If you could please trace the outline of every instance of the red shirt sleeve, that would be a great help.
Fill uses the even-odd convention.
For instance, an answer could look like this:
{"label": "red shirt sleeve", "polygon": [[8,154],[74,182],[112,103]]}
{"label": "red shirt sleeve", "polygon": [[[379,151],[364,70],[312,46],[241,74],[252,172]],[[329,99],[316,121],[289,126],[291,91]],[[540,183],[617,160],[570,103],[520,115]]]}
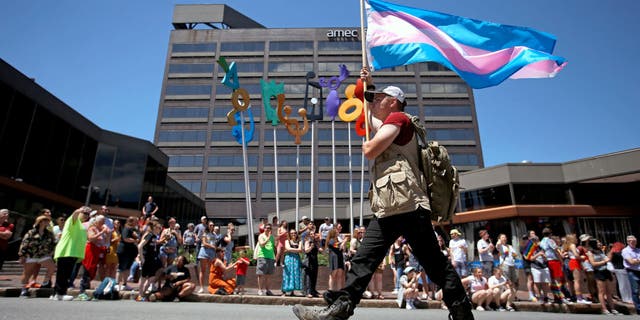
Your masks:
{"label": "red shirt sleeve", "polygon": [[383,123],[383,125],[391,124],[400,127],[400,132],[393,142],[398,145],[405,145],[410,142],[412,138],[414,133],[414,129],[410,119],[402,112],[392,112],[388,116]]}

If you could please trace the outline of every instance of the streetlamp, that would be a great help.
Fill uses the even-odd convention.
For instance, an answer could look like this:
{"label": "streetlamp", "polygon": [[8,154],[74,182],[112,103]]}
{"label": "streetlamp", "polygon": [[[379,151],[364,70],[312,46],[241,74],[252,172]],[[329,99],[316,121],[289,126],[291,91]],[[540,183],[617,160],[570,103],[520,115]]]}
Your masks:
{"label": "streetlamp", "polygon": [[[309,93],[309,88],[310,86],[319,90],[320,99],[314,97],[311,99],[312,107],[311,112],[307,112],[307,117],[311,122],[311,165],[310,198],[310,215],[312,222],[314,218],[314,208],[315,194],[314,190],[315,166],[314,160],[315,156],[315,138],[314,140],[315,132],[315,124],[317,120],[322,120],[323,118],[322,102],[323,98],[323,87],[316,81],[310,81],[317,76],[312,70],[306,74],[305,79],[306,79],[305,96],[303,106],[308,111]],[[317,113],[316,109],[317,106],[319,109]],[[298,218],[296,214],[296,221]]]}

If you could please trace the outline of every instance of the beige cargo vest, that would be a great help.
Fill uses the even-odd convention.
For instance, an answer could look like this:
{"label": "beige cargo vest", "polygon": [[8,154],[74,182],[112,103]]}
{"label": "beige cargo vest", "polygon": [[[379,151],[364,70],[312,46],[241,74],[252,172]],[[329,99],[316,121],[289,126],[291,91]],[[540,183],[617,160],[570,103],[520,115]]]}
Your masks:
{"label": "beige cargo vest", "polygon": [[369,167],[371,186],[369,197],[371,208],[376,217],[381,218],[403,213],[412,212],[421,207],[430,211],[430,205],[426,192],[427,186],[426,179],[419,168],[416,136],[415,132],[410,142],[403,146],[393,143],[385,151],[371,162]]}

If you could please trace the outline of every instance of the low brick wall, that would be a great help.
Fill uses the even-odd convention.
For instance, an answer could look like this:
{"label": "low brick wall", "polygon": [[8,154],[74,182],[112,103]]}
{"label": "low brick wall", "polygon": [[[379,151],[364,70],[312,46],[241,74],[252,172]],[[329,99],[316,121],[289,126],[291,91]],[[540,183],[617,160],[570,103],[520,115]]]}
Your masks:
{"label": "low brick wall", "polygon": [[[327,266],[319,266],[318,281],[316,289],[320,291],[324,291],[328,288],[329,270]],[[386,268],[383,275],[383,291],[391,291],[394,289],[393,274],[391,268]],[[255,266],[249,266],[247,272],[246,283],[245,287],[250,288],[258,288]],[[282,267],[277,267],[275,273],[271,276],[270,283],[270,287],[277,290],[281,286],[282,280]],[[192,275],[192,279],[197,285],[198,281],[197,274],[195,267],[195,264],[190,264],[188,266]],[[233,274],[233,271],[228,271],[232,274]]]}

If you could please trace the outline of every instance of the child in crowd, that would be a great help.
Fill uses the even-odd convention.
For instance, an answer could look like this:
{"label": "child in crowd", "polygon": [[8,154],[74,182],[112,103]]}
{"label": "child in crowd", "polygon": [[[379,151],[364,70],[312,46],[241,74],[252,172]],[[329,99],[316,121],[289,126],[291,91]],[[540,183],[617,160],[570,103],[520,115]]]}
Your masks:
{"label": "child in crowd", "polygon": [[243,250],[239,252],[239,257],[237,261],[236,278],[236,294],[244,294],[245,292],[246,275],[247,271],[250,261],[246,256],[246,252],[247,251]]}

